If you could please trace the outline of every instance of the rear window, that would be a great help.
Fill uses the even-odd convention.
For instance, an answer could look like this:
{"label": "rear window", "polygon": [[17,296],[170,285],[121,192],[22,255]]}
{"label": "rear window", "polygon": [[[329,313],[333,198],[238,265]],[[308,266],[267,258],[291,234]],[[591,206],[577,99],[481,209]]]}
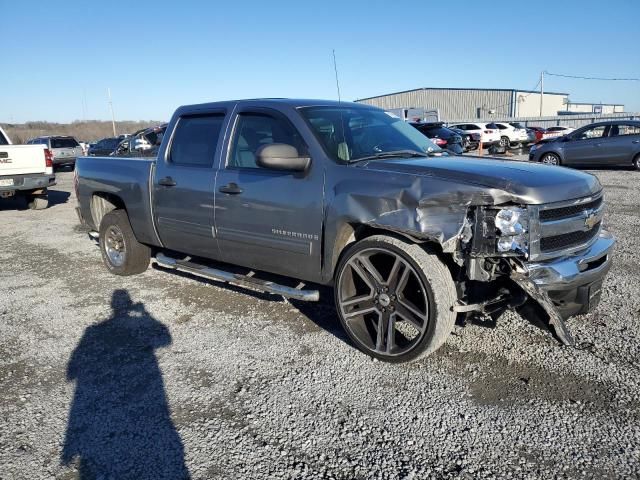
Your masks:
{"label": "rear window", "polygon": [[74,148],[80,145],[78,143],[74,138],[51,138],[51,148]]}
{"label": "rear window", "polygon": [[7,138],[3,135],[2,131],[0,131],[0,145],[8,145],[9,143]]}
{"label": "rear window", "polygon": [[220,133],[224,119],[224,114],[210,115],[186,116],[179,119],[171,145],[170,155],[169,160],[175,164],[196,167],[212,167]]}
{"label": "rear window", "polygon": [[438,138],[447,139],[456,133],[446,128],[440,127],[426,127],[421,127],[417,129],[430,138]]}

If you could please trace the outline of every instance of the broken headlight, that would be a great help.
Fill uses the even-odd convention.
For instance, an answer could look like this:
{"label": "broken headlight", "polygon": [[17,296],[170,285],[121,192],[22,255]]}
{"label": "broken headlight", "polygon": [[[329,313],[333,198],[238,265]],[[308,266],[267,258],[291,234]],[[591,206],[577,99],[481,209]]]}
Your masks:
{"label": "broken headlight", "polygon": [[528,230],[529,224],[528,213],[525,208],[517,207],[508,207],[500,209],[496,214],[494,221],[497,230],[499,234],[496,246],[498,252],[502,253],[511,252],[528,254]]}

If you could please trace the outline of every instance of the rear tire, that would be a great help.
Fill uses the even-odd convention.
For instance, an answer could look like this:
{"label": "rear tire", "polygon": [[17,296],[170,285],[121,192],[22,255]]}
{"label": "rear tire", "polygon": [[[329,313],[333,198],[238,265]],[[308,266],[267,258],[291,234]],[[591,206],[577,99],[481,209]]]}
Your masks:
{"label": "rear tire", "polygon": [[366,354],[381,360],[395,363],[411,361],[430,354],[443,345],[454,327],[456,314],[451,310],[457,299],[456,288],[448,268],[431,252],[422,245],[414,244],[401,239],[384,235],[376,235],[353,244],[344,254],[336,270],[334,288],[336,307],[342,326],[355,346]]}
{"label": "rear tire", "polygon": [[640,171],[640,154],[638,154],[634,159],[633,164],[636,170]]}
{"label": "rear tire", "polygon": [[509,149],[510,145],[510,140],[508,137],[504,136],[503,135],[500,139],[499,144],[500,147],[505,149]]}
{"label": "rear tire", "polygon": [[138,274],[144,272],[149,266],[151,255],[151,251],[149,247],[138,242],[131,227],[126,210],[115,210],[106,214],[101,221],[99,231],[99,244],[104,264],[111,273],[123,276]]}

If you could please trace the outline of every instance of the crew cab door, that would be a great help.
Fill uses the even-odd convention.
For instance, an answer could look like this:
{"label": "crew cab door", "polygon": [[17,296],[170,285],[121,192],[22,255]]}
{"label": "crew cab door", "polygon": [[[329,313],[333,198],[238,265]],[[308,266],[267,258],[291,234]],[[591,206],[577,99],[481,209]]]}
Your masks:
{"label": "crew cab door", "polygon": [[284,114],[276,110],[264,108],[243,108],[234,117],[227,151],[222,159],[216,182],[215,199],[215,229],[223,260],[232,263],[302,279],[318,278],[321,262],[321,242],[323,207],[323,172],[320,164],[312,162],[306,173],[275,170],[259,167],[256,162],[256,152],[261,146],[273,143],[282,143],[295,146],[300,156],[308,156],[307,145],[299,131]]}
{"label": "crew cab door", "polygon": [[213,233],[213,211],[215,176],[214,164],[221,148],[220,138],[225,117],[224,111],[212,111],[195,115],[185,115],[178,118],[166,147],[158,156],[153,184],[154,221],[161,241],[164,247],[180,252],[217,259],[219,256],[218,246]]}

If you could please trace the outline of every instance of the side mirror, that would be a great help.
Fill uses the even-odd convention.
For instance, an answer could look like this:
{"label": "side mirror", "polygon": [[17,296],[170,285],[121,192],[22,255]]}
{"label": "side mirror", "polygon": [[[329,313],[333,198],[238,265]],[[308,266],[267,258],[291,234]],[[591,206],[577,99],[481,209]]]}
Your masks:
{"label": "side mirror", "polygon": [[278,170],[300,172],[305,172],[309,167],[312,160],[308,157],[300,157],[296,148],[290,145],[281,143],[262,145],[256,152],[256,162],[258,166],[269,169]]}

